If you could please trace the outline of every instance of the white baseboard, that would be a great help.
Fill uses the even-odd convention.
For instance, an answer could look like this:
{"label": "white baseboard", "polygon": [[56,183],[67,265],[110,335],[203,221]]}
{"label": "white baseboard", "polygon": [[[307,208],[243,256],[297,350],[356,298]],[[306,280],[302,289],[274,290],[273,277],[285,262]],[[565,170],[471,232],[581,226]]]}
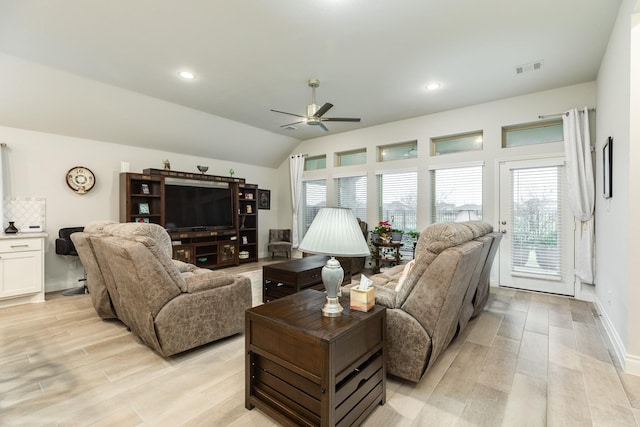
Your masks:
{"label": "white baseboard", "polygon": [[[626,350],[623,342],[618,334],[599,299],[596,295],[593,301],[601,318],[602,324],[609,339],[612,344],[615,355],[620,366],[622,366],[625,371],[634,375],[640,375],[640,357],[628,355],[626,354]],[[629,368],[631,368],[630,363],[635,365],[635,373],[630,371]],[[635,361],[630,360],[635,358]]]}

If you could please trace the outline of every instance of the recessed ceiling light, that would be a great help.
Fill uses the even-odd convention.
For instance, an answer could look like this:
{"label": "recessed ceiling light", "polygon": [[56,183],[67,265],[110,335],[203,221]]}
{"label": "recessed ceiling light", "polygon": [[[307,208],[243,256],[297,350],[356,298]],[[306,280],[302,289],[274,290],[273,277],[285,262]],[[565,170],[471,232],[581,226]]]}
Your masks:
{"label": "recessed ceiling light", "polygon": [[182,71],[178,73],[179,76],[185,79],[193,79],[195,78],[195,74],[191,72],[187,71]]}
{"label": "recessed ceiling light", "polygon": [[428,84],[425,87],[426,89],[432,91],[430,90],[435,90],[441,87],[440,83],[436,82],[433,82]]}

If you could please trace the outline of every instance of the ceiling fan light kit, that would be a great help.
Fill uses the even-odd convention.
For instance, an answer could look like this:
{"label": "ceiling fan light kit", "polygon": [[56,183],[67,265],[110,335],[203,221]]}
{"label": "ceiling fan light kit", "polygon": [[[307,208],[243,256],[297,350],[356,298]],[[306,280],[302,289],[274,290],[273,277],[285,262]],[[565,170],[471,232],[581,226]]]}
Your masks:
{"label": "ceiling fan light kit", "polygon": [[328,121],[341,122],[360,122],[361,118],[334,118],[324,117],[324,114],[332,108],[333,104],[329,103],[325,103],[319,109],[316,103],[315,90],[319,85],[319,79],[311,78],[308,82],[309,87],[312,89],[312,99],[311,104],[307,105],[306,112],[306,116],[272,109],[270,111],[282,114],[292,115],[302,119],[295,122],[282,125],[279,127],[290,129],[295,125],[305,123],[309,125],[317,126],[324,131],[328,131],[328,129],[322,122]]}

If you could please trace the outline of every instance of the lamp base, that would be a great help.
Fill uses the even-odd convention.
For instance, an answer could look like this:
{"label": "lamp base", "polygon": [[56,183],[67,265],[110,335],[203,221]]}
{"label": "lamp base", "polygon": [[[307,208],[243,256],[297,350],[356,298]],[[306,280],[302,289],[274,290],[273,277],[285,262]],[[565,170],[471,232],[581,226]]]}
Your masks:
{"label": "lamp base", "polygon": [[326,317],[340,317],[343,310],[342,306],[339,302],[339,298],[333,298],[327,297],[327,300],[325,304],[322,309],[322,315]]}
{"label": "lamp base", "polygon": [[322,280],[326,290],[327,296],[327,300],[322,309],[322,315],[326,317],[337,317],[341,315],[343,308],[339,301],[338,294],[338,290],[344,278],[344,271],[339,262],[335,257],[331,257],[326,263],[322,270]]}

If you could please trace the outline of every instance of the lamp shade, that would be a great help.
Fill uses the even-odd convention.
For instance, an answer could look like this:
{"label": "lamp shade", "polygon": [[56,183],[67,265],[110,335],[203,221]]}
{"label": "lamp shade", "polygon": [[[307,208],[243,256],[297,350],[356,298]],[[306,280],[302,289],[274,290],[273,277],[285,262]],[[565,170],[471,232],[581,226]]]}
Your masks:
{"label": "lamp shade", "polygon": [[370,251],[356,218],[351,210],[347,208],[322,208],[317,214],[299,246],[299,250],[305,252],[324,255],[352,257],[369,255]]}

